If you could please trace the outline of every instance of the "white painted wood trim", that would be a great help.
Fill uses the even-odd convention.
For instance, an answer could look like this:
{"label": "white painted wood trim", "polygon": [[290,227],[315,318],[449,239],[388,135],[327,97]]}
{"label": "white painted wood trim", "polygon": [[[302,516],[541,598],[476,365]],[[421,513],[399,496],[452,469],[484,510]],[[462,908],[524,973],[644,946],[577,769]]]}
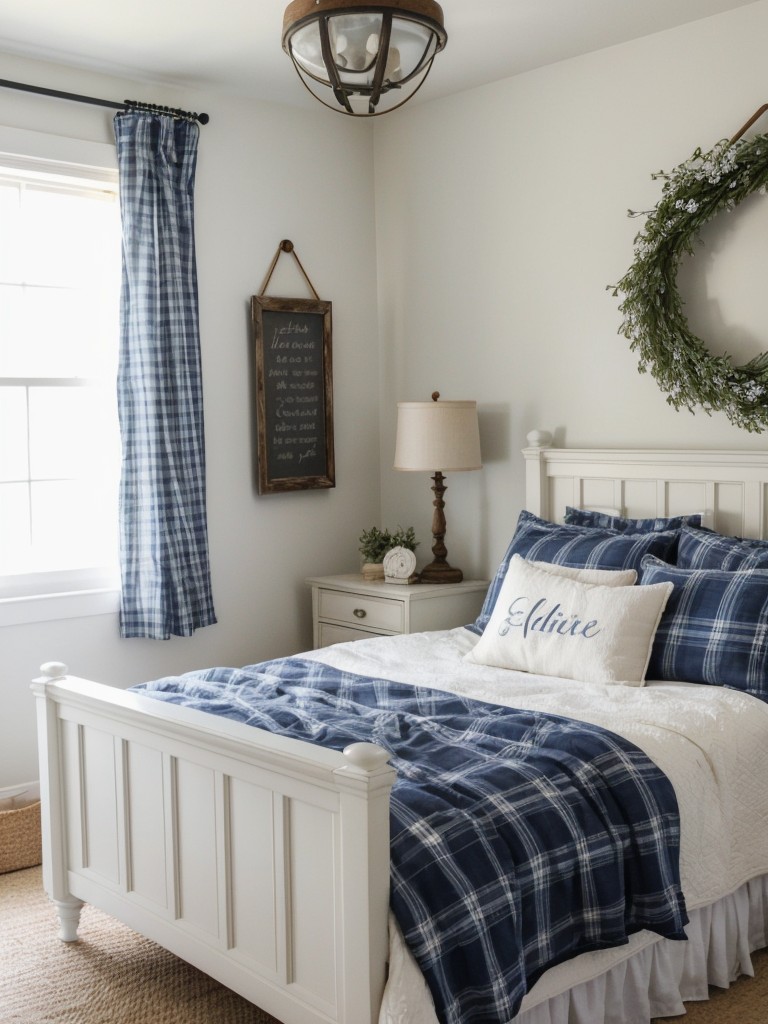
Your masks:
{"label": "white painted wood trim", "polygon": [[[33,683],[40,727],[46,889],[59,908],[63,938],[74,940],[81,901],[94,903],[221,981],[272,1014],[293,1024],[375,1024],[385,981],[389,879],[389,793],[395,776],[381,747],[343,754],[194,711],[63,674],[65,666],[55,665]],[[230,839],[232,807],[231,784],[234,778],[272,793],[265,828],[274,830],[275,872],[264,884],[274,885],[277,914],[273,938],[278,971],[251,963],[234,948],[233,909],[241,898]],[[141,823],[128,818],[141,814],[142,794],[132,773],[129,753],[132,743],[161,753],[159,774],[146,798],[162,790],[165,807],[165,857],[157,860],[158,881],[170,893],[171,911],[133,892],[131,841],[142,832]],[[309,918],[293,880],[296,869],[312,873],[316,862],[330,864],[329,876],[318,878],[318,886],[328,886],[336,909],[319,920]],[[333,969],[329,984],[298,971],[292,953],[296,928],[311,928]],[[195,892],[193,917],[187,920],[180,896],[184,864],[200,872],[190,828],[202,847],[215,850],[210,890]],[[196,778],[210,776],[213,793],[211,814],[200,799],[200,821],[179,823],[181,765]],[[116,824],[87,813],[89,791],[98,775],[110,770],[115,772]],[[101,875],[99,863],[84,864],[79,849],[110,849],[114,842],[119,884]],[[297,849],[288,826],[291,803],[302,814],[304,843]],[[84,759],[83,743],[94,733],[99,741]],[[63,731],[84,741],[61,744]],[[305,841],[316,818],[321,830]],[[107,751],[105,764],[98,763],[99,751]]]}
{"label": "white painted wood trim", "polygon": [[721,531],[763,539],[767,533],[765,495],[768,484],[768,452],[758,451],[665,449],[567,449],[534,446],[523,449],[526,471],[526,508],[543,518],[559,521],[564,509],[552,506],[552,481],[558,481],[565,492],[573,493],[572,503],[578,507],[581,503],[585,482],[605,481],[613,490],[615,504],[628,516],[639,514],[624,500],[628,483],[644,481],[656,486],[656,516],[668,515],[667,503],[671,485],[699,484],[705,496],[706,508],[691,508],[686,511],[703,513],[703,524],[718,529],[721,516],[718,500],[718,485],[736,485],[742,488],[741,510],[737,513],[737,526]]}

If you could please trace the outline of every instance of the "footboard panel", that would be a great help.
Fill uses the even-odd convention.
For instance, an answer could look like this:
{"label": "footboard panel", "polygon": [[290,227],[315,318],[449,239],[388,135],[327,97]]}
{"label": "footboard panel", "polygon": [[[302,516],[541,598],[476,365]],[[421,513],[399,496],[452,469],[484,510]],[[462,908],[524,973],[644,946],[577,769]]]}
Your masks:
{"label": "footboard panel", "polygon": [[394,776],[381,749],[352,750],[348,756],[197,712],[63,675],[58,665],[33,685],[38,698],[44,816],[44,878],[49,896],[66,907],[78,900],[94,903],[290,1024],[375,1022],[385,976],[389,857],[388,796]]}

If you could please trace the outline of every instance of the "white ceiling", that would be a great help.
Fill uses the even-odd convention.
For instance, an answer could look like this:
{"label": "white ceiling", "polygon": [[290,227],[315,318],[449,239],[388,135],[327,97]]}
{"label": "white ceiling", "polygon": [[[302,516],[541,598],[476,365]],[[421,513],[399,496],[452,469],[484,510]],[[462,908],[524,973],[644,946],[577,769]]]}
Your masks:
{"label": "white ceiling", "polygon": [[[300,105],[313,105],[281,47],[282,14],[288,0],[5,0],[0,0],[0,52],[44,59],[149,82],[244,95]],[[456,92],[571,57],[746,5],[756,0],[441,0],[448,34],[447,47],[437,57],[430,76],[414,102]]]}

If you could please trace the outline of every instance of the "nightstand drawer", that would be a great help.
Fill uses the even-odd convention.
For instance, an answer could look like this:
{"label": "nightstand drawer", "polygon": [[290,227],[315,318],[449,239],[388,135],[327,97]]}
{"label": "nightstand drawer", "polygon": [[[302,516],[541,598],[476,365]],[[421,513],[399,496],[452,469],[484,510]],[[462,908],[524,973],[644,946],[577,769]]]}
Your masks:
{"label": "nightstand drawer", "polygon": [[321,619],[331,619],[337,622],[346,623],[360,629],[380,629],[398,633],[404,629],[404,604],[400,601],[379,599],[358,594],[323,589],[319,590],[319,615]]}
{"label": "nightstand drawer", "polygon": [[318,625],[318,634],[316,642],[318,647],[324,647],[339,643],[369,638],[383,635],[363,630],[321,621]]}
{"label": "nightstand drawer", "polygon": [[384,637],[433,630],[450,629],[473,621],[480,611],[488,586],[487,581],[466,581],[456,584],[391,584],[383,580],[367,581],[359,574],[340,574],[332,576],[313,577],[306,581],[312,587],[313,641],[315,648],[366,637]]}

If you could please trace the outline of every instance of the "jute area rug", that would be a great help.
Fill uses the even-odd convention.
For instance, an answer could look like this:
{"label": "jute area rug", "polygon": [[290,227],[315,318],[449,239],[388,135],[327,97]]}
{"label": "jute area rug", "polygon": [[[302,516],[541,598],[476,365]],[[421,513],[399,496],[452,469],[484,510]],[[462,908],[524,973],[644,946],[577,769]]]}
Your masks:
{"label": "jute area rug", "polygon": [[82,910],[78,943],[65,943],[58,939],[56,910],[43,892],[40,867],[0,875],[0,1024],[278,1024],[275,1019],[183,961],[87,904]]}
{"label": "jute area rug", "polygon": [[[56,913],[42,890],[40,868],[33,868],[0,875],[0,1024],[279,1024],[276,1020],[191,966],[92,907],[83,907],[78,943],[62,943],[57,937]],[[689,1004],[687,1016],[676,1019],[683,1024],[768,1024],[768,951],[754,955],[756,978],[742,978],[727,992],[712,989],[710,1002]]]}

